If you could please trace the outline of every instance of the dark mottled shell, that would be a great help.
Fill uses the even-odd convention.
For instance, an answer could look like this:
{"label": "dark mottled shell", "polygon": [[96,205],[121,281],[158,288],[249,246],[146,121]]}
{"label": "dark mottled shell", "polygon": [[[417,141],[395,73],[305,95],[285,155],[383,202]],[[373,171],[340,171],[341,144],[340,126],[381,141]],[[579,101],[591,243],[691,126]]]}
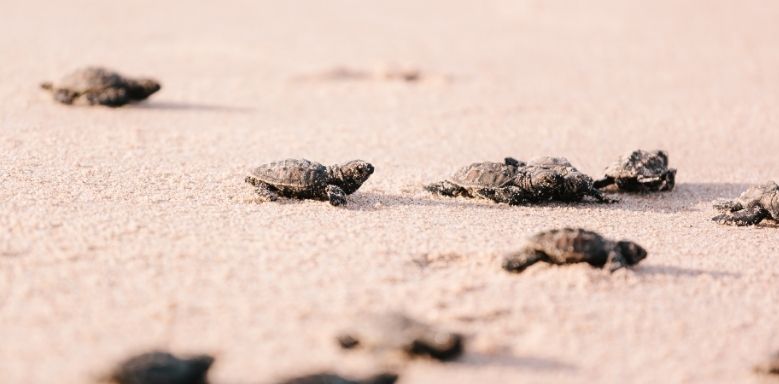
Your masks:
{"label": "dark mottled shell", "polygon": [[89,67],[77,70],[65,76],[55,85],[57,88],[66,89],[79,93],[83,93],[90,90],[103,89],[113,87],[118,87],[123,86],[125,81],[121,75],[113,71],[99,67]]}
{"label": "dark mottled shell", "polygon": [[208,371],[214,361],[213,357],[206,355],[194,356],[190,358],[179,358],[167,352],[155,351],[135,356],[119,364],[110,377],[111,382],[118,384],[205,384]]}
{"label": "dark mottled shell", "polygon": [[482,162],[480,163],[474,163],[468,166],[462,168],[455,173],[449,181],[455,184],[466,188],[475,187],[503,187],[510,183],[516,174],[516,168],[503,163],[489,162]]}
{"label": "dark mottled shell", "polygon": [[736,199],[743,207],[747,208],[755,206],[759,206],[768,211],[774,219],[779,218],[779,185],[772,181],[770,181],[759,185],[751,186]]}
{"label": "dark mottled shell", "polygon": [[592,261],[595,259],[601,259],[605,262],[607,251],[610,241],[595,232],[577,228],[565,228],[563,229],[555,229],[541,232],[529,238],[525,247],[542,252],[554,260],[562,262],[569,262]]}
{"label": "dark mottled shell", "polygon": [[615,163],[606,168],[605,173],[607,177],[618,178],[634,178],[639,176],[652,177],[660,176],[668,170],[668,155],[663,151],[654,151],[636,150],[625,156],[623,156]]}
{"label": "dark mottled shell", "polygon": [[327,168],[322,164],[304,159],[287,159],[262,165],[251,170],[250,176],[268,184],[279,187],[288,187],[304,189],[315,188],[324,188],[327,180]]}

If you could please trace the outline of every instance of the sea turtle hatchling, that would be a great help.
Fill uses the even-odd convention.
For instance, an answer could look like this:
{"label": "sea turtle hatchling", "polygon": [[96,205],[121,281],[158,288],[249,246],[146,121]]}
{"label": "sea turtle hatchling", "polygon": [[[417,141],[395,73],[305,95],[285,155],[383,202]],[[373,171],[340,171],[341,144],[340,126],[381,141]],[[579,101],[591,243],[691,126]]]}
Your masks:
{"label": "sea turtle hatchling", "polygon": [[715,209],[719,210],[721,214],[711,219],[717,223],[731,225],[744,226],[755,225],[768,218],[775,220],[779,220],[779,185],[772,181],[750,187],[737,198],[733,200],[717,200],[713,205]]}
{"label": "sea turtle hatchling", "polygon": [[101,105],[111,107],[118,107],[133,102],[144,100],[162,88],[156,80],[145,78],[133,78],[125,77],[114,71],[100,67],[86,67],[75,71],[65,76],[58,83],[47,82],[41,83],[41,88],[51,92],[55,100],[61,103],[69,105],[79,100],[89,105]]}
{"label": "sea turtle hatchling", "polygon": [[617,191],[632,192],[672,191],[675,184],[676,169],[668,167],[668,156],[666,152],[661,150],[648,151],[644,150],[636,150],[620,158],[618,161],[606,168],[604,177],[594,182],[594,186],[600,189],[615,186]]}
{"label": "sea turtle hatchling", "polygon": [[169,353],[160,351],[153,351],[134,356],[120,363],[109,376],[106,381],[117,384],[207,384],[207,373],[214,361],[213,357],[206,355],[200,355],[183,358],[177,357]]}
{"label": "sea turtle hatchling", "polygon": [[355,192],[370,176],[374,172],[374,168],[371,164],[361,160],[355,160],[339,165],[325,166],[319,163],[303,159],[289,159],[262,165],[251,170],[245,181],[255,187],[261,201],[276,201],[279,196],[291,198],[329,201],[331,205],[338,206],[346,204],[346,196]]}
{"label": "sea turtle hatchling", "polygon": [[585,262],[595,267],[603,268],[612,272],[618,269],[637,264],[647,256],[646,250],[634,242],[624,240],[618,241],[609,240],[594,232],[582,229],[565,228],[543,231],[529,238],[522,250],[507,255],[503,262],[502,268],[510,272],[521,272],[530,266],[538,262],[545,262],[558,265]]}
{"label": "sea turtle hatchling", "polygon": [[391,373],[383,373],[370,377],[362,379],[352,379],[343,377],[333,373],[326,372],[306,375],[287,379],[279,382],[276,384],[393,384],[398,380],[398,375]]}
{"label": "sea turtle hatchling", "polygon": [[458,196],[488,199],[496,202],[514,205],[547,201],[559,201],[570,202],[583,200],[586,196],[590,196],[601,202],[613,202],[606,198],[596,189],[592,187],[592,179],[572,166],[567,159],[558,157],[542,157],[527,163],[508,157],[502,163],[492,162],[474,163],[460,169],[449,179],[424,186],[426,190],[437,195],[452,197]]}
{"label": "sea turtle hatchling", "polygon": [[339,345],[345,349],[354,349],[358,348],[391,358],[396,357],[413,357],[426,356],[441,361],[447,361],[455,359],[461,355],[464,349],[464,337],[460,334],[438,330],[427,324],[420,322],[400,313],[392,312],[391,313],[366,315],[361,318],[348,330],[340,334],[337,338]]}

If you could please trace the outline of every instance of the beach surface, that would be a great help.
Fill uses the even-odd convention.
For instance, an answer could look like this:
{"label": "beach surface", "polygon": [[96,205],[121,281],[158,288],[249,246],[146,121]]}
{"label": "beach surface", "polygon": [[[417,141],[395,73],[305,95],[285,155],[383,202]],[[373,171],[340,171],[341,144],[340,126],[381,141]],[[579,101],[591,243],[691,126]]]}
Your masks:
{"label": "beach surface", "polygon": [[[444,364],[421,360],[402,366],[400,383],[761,383],[751,367],[779,348],[779,227],[773,223],[742,229],[713,224],[712,199],[735,197],[751,184],[779,178],[779,2],[706,0],[486,1],[132,1],[3,1],[0,26],[0,237],[0,381],[7,384],[88,383],[129,354],[155,348],[215,354],[214,383],[266,383],[292,375],[327,369],[355,377],[381,368],[364,354],[340,352],[332,337],[361,312],[396,310],[468,336],[467,352],[460,361]],[[619,204],[553,204],[513,207],[481,201],[432,197],[421,188],[470,162],[561,155],[595,178],[617,157],[636,148],[667,150],[678,173],[675,191],[648,195],[621,195]],[[305,158],[331,165],[359,158],[375,164],[376,172],[343,209],[314,201],[259,204],[243,178],[250,167],[285,158]],[[610,273],[584,266],[536,265],[520,275],[501,271],[501,257],[539,230],[566,226],[583,227],[643,245],[650,254],[637,268]],[[147,102],[118,109],[62,106],[37,86],[84,65],[105,65],[130,75],[157,77],[164,87]],[[410,68],[421,75],[412,82],[386,75]]]}

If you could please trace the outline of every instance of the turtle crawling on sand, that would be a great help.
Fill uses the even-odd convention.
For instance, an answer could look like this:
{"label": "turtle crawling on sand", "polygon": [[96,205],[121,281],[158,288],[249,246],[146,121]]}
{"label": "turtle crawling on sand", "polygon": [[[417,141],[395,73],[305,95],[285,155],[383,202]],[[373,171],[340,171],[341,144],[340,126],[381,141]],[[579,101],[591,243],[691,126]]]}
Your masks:
{"label": "turtle crawling on sand", "polygon": [[503,262],[503,269],[512,272],[522,272],[528,267],[538,262],[545,262],[558,265],[585,262],[595,267],[603,268],[612,272],[618,269],[637,264],[647,256],[646,250],[634,242],[624,240],[618,241],[609,240],[594,232],[582,229],[565,228],[549,230],[541,232],[529,238],[523,248],[519,251],[508,255]]}
{"label": "turtle crawling on sand", "polygon": [[245,181],[255,187],[261,201],[276,201],[279,196],[300,199],[310,199],[328,201],[334,206],[346,205],[346,196],[355,192],[370,176],[374,171],[374,167],[365,161],[357,160],[338,165],[326,166],[316,162],[303,159],[289,159],[262,165],[251,170]]}
{"label": "turtle crawling on sand", "polygon": [[213,357],[206,355],[201,355],[184,358],[180,358],[166,352],[156,351],[134,356],[120,363],[110,375],[107,381],[118,384],[207,384],[207,373],[214,361]]}
{"label": "turtle crawling on sand", "polygon": [[718,223],[731,225],[744,226],[755,225],[768,218],[775,220],[779,219],[779,185],[772,181],[767,182],[749,188],[734,200],[722,200],[716,201],[713,205],[715,209],[719,210],[721,214],[711,219]]}
{"label": "turtle crawling on sand", "polygon": [[351,349],[360,348],[372,352],[384,355],[392,355],[406,357],[416,357],[425,356],[441,361],[447,361],[455,359],[462,354],[464,347],[464,338],[461,334],[448,332],[436,329],[429,325],[410,318],[400,313],[392,312],[393,313],[368,315],[359,319],[351,329],[339,335],[337,339],[340,346],[345,349]]}
{"label": "turtle crawling on sand", "polygon": [[615,186],[618,191],[631,192],[671,191],[675,184],[676,169],[668,167],[668,156],[666,152],[661,150],[648,151],[642,150],[636,150],[620,158],[617,162],[607,167],[604,177],[594,182],[594,186],[600,189]]}
{"label": "turtle crawling on sand", "polygon": [[58,83],[47,82],[41,83],[41,88],[50,91],[56,101],[69,105],[80,100],[89,105],[100,105],[112,107],[118,107],[133,102],[144,100],[162,88],[156,80],[145,78],[133,78],[125,77],[114,71],[100,67],[87,67],[75,71],[62,78]]}
{"label": "turtle crawling on sand", "polygon": [[384,373],[363,379],[350,379],[331,373],[317,373],[293,378],[281,381],[277,384],[393,384],[398,380],[398,375],[390,373]]}
{"label": "turtle crawling on sand", "polygon": [[426,190],[438,195],[452,197],[458,196],[487,199],[500,203],[514,205],[547,201],[558,201],[571,202],[583,200],[586,196],[590,196],[601,202],[611,202],[592,186],[592,179],[574,168],[566,158],[544,157],[525,163],[509,157],[503,163],[489,162],[474,163],[460,169],[449,179],[425,186]]}

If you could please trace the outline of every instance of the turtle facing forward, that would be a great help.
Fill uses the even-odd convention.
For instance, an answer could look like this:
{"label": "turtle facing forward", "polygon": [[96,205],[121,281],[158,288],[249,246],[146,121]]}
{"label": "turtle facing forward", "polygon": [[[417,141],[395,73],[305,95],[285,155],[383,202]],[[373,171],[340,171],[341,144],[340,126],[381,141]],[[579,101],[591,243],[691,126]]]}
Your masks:
{"label": "turtle facing forward", "polygon": [[133,78],[125,77],[114,71],[100,67],[87,67],[75,71],[62,78],[58,83],[47,82],[41,83],[41,88],[50,91],[56,101],[69,105],[79,100],[89,105],[102,105],[112,107],[118,107],[133,102],[144,100],[162,88],[156,80],[144,78]]}
{"label": "turtle facing forward", "polygon": [[724,224],[742,226],[755,225],[767,218],[775,220],[779,219],[779,187],[773,180],[762,184],[750,187],[737,198],[734,200],[723,200],[714,202],[714,208],[720,211],[721,214],[711,219],[717,223]]}
{"label": "turtle facing forward", "polygon": [[134,356],[120,363],[107,380],[112,383],[121,384],[207,384],[207,373],[214,361],[213,357],[206,355],[201,355],[184,358],[180,358],[166,352],[156,351]]}
{"label": "turtle facing forward", "polygon": [[345,349],[352,349],[359,348],[382,355],[409,357],[427,356],[437,360],[444,361],[453,360],[462,354],[464,347],[464,339],[462,335],[436,329],[429,325],[415,320],[400,313],[392,312],[393,313],[367,315],[357,321],[352,328],[337,337],[339,345]]}
{"label": "turtle facing forward", "polygon": [[512,158],[506,158],[503,163],[489,162],[475,163],[460,169],[450,179],[428,185],[424,189],[438,195],[453,197],[461,196],[465,197],[489,199],[499,203],[514,205],[555,200],[560,201],[581,201],[586,196],[590,196],[602,202],[610,202],[600,192],[592,187],[592,179],[578,171],[565,158],[542,157],[527,164]]}
{"label": "turtle facing forward", "polygon": [[620,157],[619,161],[607,167],[604,178],[595,181],[594,186],[600,189],[615,186],[617,190],[627,192],[640,192],[671,191],[675,185],[676,168],[668,168],[668,156],[666,152],[661,150],[648,151],[642,150],[636,150],[625,156]]}
{"label": "turtle facing forward", "polygon": [[637,264],[647,256],[646,250],[634,242],[622,240],[618,241],[609,240],[594,232],[582,229],[565,228],[549,230],[541,232],[529,238],[523,248],[519,251],[508,255],[503,262],[503,269],[512,272],[522,272],[528,267],[538,262],[545,262],[558,265],[585,262],[595,267],[606,269],[612,272],[618,269]]}
{"label": "turtle facing forward", "polygon": [[279,196],[290,198],[328,201],[335,206],[346,205],[346,196],[355,192],[370,176],[374,171],[374,167],[365,161],[357,160],[338,165],[326,166],[316,162],[303,159],[289,159],[262,165],[251,170],[245,181],[256,187],[256,191],[262,201],[276,201]]}

